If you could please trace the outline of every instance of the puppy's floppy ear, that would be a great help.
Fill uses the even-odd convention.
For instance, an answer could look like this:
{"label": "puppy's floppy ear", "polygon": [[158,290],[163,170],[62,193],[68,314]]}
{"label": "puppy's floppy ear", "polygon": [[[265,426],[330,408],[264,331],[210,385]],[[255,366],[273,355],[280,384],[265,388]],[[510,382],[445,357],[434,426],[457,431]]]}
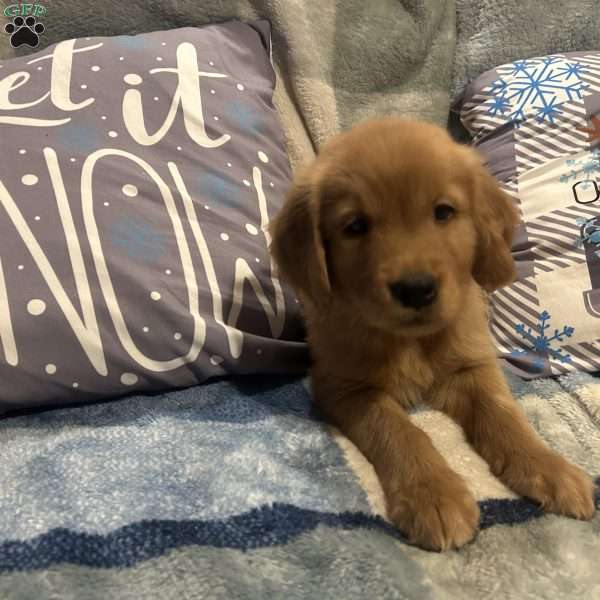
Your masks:
{"label": "puppy's floppy ear", "polygon": [[473,214],[477,235],[476,253],[473,268],[473,276],[479,285],[487,291],[492,291],[514,281],[516,274],[514,262],[511,253],[511,246],[516,226],[519,221],[518,214],[514,203],[510,197],[501,190],[495,179],[481,163],[479,156],[474,170],[475,174],[474,191],[472,200],[473,204]]}
{"label": "puppy's floppy ear", "polygon": [[284,279],[288,280],[299,294],[317,306],[322,306],[330,295],[330,287],[326,259],[320,228],[320,204],[319,193],[311,179],[310,175],[307,171],[298,175],[287,195],[285,204],[274,220],[271,226],[272,242],[270,249]]}

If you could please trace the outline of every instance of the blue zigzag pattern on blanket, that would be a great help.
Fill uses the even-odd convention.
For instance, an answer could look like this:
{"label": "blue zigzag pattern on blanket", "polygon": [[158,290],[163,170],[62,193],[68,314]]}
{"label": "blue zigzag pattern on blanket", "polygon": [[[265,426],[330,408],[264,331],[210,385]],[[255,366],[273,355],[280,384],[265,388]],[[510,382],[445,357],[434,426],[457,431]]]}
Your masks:
{"label": "blue zigzag pattern on blanket", "polygon": [[[201,545],[245,551],[284,544],[304,533],[313,530],[318,526],[348,529],[367,528],[380,530],[399,540],[407,542],[401,532],[381,518],[358,512],[331,513],[299,508],[290,504],[276,503],[271,506],[264,506],[227,519],[211,521],[193,520],[176,521],[170,520],[152,520],[127,525],[105,535],[77,532],[59,527],[28,541],[10,541],[0,544],[0,573],[46,569],[53,565],[68,563],[95,568],[129,568],[143,561],[159,557],[176,548],[192,545]],[[492,499],[479,503],[481,511],[480,529],[484,530],[495,525],[517,525],[544,516],[543,509],[527,500]],[[596,489],[596,504],[600,509],[600,488]],[[600,477],[595,481],[600,486]]]}

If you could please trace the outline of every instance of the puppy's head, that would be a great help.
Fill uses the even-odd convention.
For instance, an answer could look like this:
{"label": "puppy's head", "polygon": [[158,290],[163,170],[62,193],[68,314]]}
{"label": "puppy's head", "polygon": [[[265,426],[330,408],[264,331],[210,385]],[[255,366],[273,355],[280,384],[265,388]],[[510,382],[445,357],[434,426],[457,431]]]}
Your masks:
{"label": "puppy's head", "polygon": [[284,278],[288,279],[308,306],[321,311],[341,303],[372,326],[410,336],[427,335],[445,327],[458,315],[468,290],[475,282],[490,292],[514,279],[514,266],[509,249],[517,219],[512,202],[498,187],[473,150],[457,144],[441,128],[428,124],[389,118],[365,123],[329,141],[311,166],[298,174],[283,208],[273,223],[272,252]]}

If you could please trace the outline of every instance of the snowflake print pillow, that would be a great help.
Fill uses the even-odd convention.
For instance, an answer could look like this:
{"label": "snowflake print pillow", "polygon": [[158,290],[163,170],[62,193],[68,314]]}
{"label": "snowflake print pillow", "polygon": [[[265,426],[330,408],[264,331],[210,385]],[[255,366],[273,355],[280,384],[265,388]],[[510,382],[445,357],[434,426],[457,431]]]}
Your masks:
{"label": "snowflake print pillow", "polygon": [[272,99],[275,80],[270,58],[270,30],[267,21],[246,24],[238,22],[130,36],[66,40],[40,52],[0,63],[0,412],[26,406],[74,403],[138,392],[163,390],[196,384],[210,377],[234,373],[288,373],[304,370],[307,357],[294,295],[281,284],[268,253],[268,222],[280,207],[291,175],[283,137]]}
{"label": "snowflake print pillow", "polygon": [[527,377],[557,375],[573,370],[600,371],[600,52],[580,52],[521,60],[501,66],[481,76],[469,86],[458,106],[461,120],[485,157],[492,172],[519,206],[522,221],[512,249],[519,275],[514,283],[492,295],[492,330],[500,355],[521,375]]}

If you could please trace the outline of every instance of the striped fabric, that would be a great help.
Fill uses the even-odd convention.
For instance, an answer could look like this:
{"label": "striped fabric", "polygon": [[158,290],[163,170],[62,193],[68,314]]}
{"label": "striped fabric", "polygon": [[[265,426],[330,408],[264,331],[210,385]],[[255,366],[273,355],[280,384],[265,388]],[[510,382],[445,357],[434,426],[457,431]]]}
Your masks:
{"label": "striped fabric", "polygon": [[529,377],[556,375],[579,370],[592,372],[600,369],[600,54],[580,52],[554,55],[515,61],[483,74],[467,90],[460,108],[461,119],[504,189],[518,203],[523,222],[512,250],[520,274],[514,284],[496,292],[492,297],[492,330],[500,354],[519,375]]}
{"label": "striped fabric", "polygon": [[[381,490],[372,468],[348,440],[314,418],[307,381],[277,377],[236,379],[152,397],[139,397],[0,420],[1,467],[0,472],[0,596],[1,600],[92,599],[152,599],[376,598],[552,598],[556,600],[596,597],[600,582],[596,559],[600,550],[600,512],[591,523],[543,514],[537,506],[516,497],[491,475],[485,463],[465,442],[462,431],[438,411],[421,410],[411,417],[429,435],[453,468],[466,479],[481,507],[480,533],[474,542],[458,552],[430,553],[411,546],[387,520]],[[508,375],[513,391],[541,435],[553,447],[597,477],[600,473],[600,382],[587,374],[572,374],[562,378],[527,381]]]}

